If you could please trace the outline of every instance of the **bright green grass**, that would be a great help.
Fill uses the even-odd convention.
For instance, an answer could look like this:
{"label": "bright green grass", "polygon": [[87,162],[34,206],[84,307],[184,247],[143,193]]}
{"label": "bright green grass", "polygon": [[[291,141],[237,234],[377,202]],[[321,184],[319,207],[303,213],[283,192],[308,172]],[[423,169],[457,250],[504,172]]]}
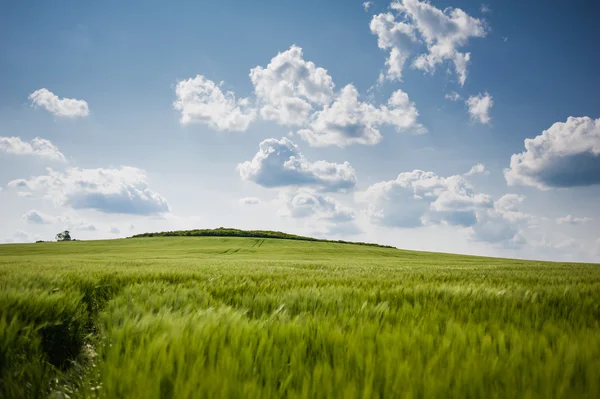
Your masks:
{"label": "bright green grass", "polygon": [[600,397],[600,265],[532,262],[405,251],[344,244],[248,238],[170,237],[88,242],[48,243],[0,246],[0,398],[43,397],[50,392],[57,397],[158,398],[214,397],[245,398],[289,397],[294,398],[393,398],[410,397],[509,398]]}

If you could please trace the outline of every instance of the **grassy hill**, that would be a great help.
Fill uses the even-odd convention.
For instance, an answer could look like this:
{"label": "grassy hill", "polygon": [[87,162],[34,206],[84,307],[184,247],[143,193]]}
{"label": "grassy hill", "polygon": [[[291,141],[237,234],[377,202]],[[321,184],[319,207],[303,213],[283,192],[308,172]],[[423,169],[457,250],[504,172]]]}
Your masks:
{"label": "grassy hill", "polygon": [[382,247],[295,239],[169,236],[120,240],[0,245],[0,397],[90,397],[164,398],[207,397],[255,398],[284,397],[304,398],[425,397],[600,397],[600,265],[536,262],[417,252]]}

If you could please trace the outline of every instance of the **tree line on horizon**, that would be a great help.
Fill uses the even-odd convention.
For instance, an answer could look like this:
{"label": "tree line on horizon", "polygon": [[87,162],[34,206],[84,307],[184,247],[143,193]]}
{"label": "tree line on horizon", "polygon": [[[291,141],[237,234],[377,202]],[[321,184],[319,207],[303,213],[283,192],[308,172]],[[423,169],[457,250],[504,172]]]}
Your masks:
{"label": "tree line on horizon", "polygon": [[391,246],[372,243],[347,241],[343,240],[329,240],[291,234],[277,231],[261,230],[245,230],[221,227],[216,229],[205,229],[183,230],[160,232],[154,232],[137,234],[129,238],[162,237],[234,237],[261,238],[283,239],[318,242],[323,242],[347,244],[352,244],[370,246],[388,248],[396,248]]}

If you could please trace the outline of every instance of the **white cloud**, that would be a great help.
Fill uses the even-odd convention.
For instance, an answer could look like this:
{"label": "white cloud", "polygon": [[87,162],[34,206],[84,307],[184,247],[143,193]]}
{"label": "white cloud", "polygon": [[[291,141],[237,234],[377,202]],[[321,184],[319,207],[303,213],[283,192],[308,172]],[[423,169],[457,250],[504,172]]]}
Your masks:
{"label": "white cloud", "polygon": [[85,224],[83,225],[78,225],[73,227],[72,229],[78,230],[89,231],[97,231],[97,228],[92,224]]}
{"label": "white cloud", "polygon": [[381,134],[378,127],[382,125],[391,125],[398,131],[412,129],[419,134],[426,130],[417,121],[418,113],[414,104],[409,99],[408,95],[401,90],[395,91],[388,100],[387,104],[376,107],[371,104],[359,101],[358,92],[353,84],[345,86],[332,104],[324,106],[323,110],[317,112],[312,116],[309,128],[300,130],[298,134],[312,146],[319,146],[336,145],[342,147],[352,144],[361,144],[372,145],[378,143],[381,139]]}
{"label": "white cloud", "polygon": [[38,240],[40,240],[40,236],[36,234],[31,234],[27,232],[21,230],[17,230],[10,238],[6,238],[0,241],[0,242],[9,243],[29,243],[34,242]]}
{"label": "white cloud", "polygon": [[588,117],[569,117],[566,122],[557,122],[533,139],[525,139],[525,152],[512,155],[509,168],[504,170],[505,179],[509,185],[525,185],[545,189],[564,187],[588,186],[600,183],[600,118],[595,120]]}
{"label": "white cloud", "polygon": [[401,173],[395,180],[376,183],[363,192],[357,193],[357,200],[367,204],[367,215],[372,223],[383,226],[399,228],[414,228],[430,225],[442,224],[464,229],[472,240],[482,241],[507,247],[521,246],[525,242],[521,228],[528,226],[533,217],[519,211],[517,206],[525,197],[508,194],[495,201],[489,195],[475,192],[473,188],[463,176],[455,175],[444,178],[431,172],[416,171]]}
{"label": "white cloud", "polygon": [[31,210],[22,215],[22,219],[26,220],[28,223],[35,224],[52,224],[56,222],[56,218],[54,217],[35,210]]}
{"label": "white cloud", "polygon": [[[353,84],[348,84],[336,94],[335,85],[327,70],[316,66],[313,62],[304,60],[302,49],[293,45],[287,51],[277,54],[266,67],[258,66],[250,70],[250,77],[253,84],[260,117],[287,126],[299,126],[298,134],[312,146],[336,145],[341,147],[353,144],[377,144],[381,139],[380,126],[387,125],[394,127],[396,131],[412,130],[416,133],[422,133],[427,130],[417,122],[418,113],[414,104],[402,90],[395,91],[385,104],[377,106],[359,100],[359,93]],[[176,89],[178,99],[173,105],[182,112],[181,123],[201,122],[220,130],[245,130],[256,115],[256,111],[249,108],[244,111],[249,99],[236,100],[232,92],[224,94],[217,84],[199,75],[194,79],[180,82]]]}
{"label": "white cloud", "polygon": [[483,124],[489,124],[491,118],[489,115],[489,110],[494,106],[493,98],[487,92],[483,94],[479,94],[476,96],[472,96],[467,99],[465,103],[466,103],[470,117],[472,121],[476,121]]}
{"label": "white cloud", "polygon": [[284,125],[300,125],[304,124],[313,110],[313,106],[320,106],[328,104],[333,95],[334,84],[326,69],[316,67],[314,63],[303,59],[303,53],[301,47],[291,46],[289,50],[274,56],[266,68],[258,66],[250,70],[250,77],[255,89],[256,97],[261,105],[260,114],[263,119],[272,120]]}
{"label": "white cloud", "polygon": [[145,172],[133,167],[123,166],[118,169],[92,169],[70,168],[63,172],[57,172],[48,167],[48,175],[40,176],[28,180],[20,179],[9,182],[9,187],[25,187],[35,192],[42,192],[47,197],[53,199],[56,205],[69,206],[75,209],[93,209],[107,213],[137,214],[144,215],[168,212],[170,208],[165,198],[147,187]]}
{"label": "white cloud", "polygon": [[493,11],[492,10],[490,6],[486,4],[482,4],[480,8],[480,11],[485,14],[485,13],[489,13]]}
{"label": "white cloud", "polygon": [[29,99],[32,101],[32,105],[42,107],[51,113],[57,116],[74,118],[77,117],[86,117],[89,113],[88,103],[86,101],[74,99],[66,98],[61,99],[53,93],[45,88],[37,90],[29,95]]}
{"label": "white cloud", "polygon": [[35,138],[28,142],[22,140],[18,137],[0,137],[0,151],[20,155],[32,155],[59,161],[66,161],[65,157],[59,150],[59,149],[48,140],[39,138]]}
{"label": "white cloud", "polygon": [[97,231],[95,226],[83,220],[68,215],[55,217],[36,210],[31,210],[22,215],[22,218],[30,224],[49,224],[60,225],[69,230]]}
{"label": "white cloud", "polygon": [[173,105],[175,109],[181,111],[181,117],[180,121],[182,124],[197,123],[205,124],[218,131],[245,131],[256,116],[256,110],[251,107],[247,98],[237,99],[232,91],[223,92],[220,86],[201,75],[197,75],[196,77],[181,81],[177,85],[175,90],[177,98]]}
{"label": "white cloud", "polygon": [[281,191],[279,199],[284,206],[279,215],[295,218],[317,217],[319,219],[335,222],[346,222],[354,220],[354,211],[350,208],[341,205],[332,197],[305,190],[297,191]]}
{"label": "white cloud", "polygon": [[27,189],[30,188],[27,180],[23,179],[18,179],[11,181],[8,183],[8,187],[11,188],[23,188]]}
{"label": "white cloud", "polygon": [[352,209],[341,204],[331,196],[324,195],[308,190],[301,189],[289,191],[285,190],[281,191],[275,202],[280,205],[279,215],[283,217],[287,217],[304,220],[308,223],[312,224],[317,230],[324,230],[324,234],[337,235],[350,235],[362,232],[355,223],[355,213]]}
{"label": "white cloud", "polygon": [[481,163],[477,163],[464,175],[466,176],[470,176],[478,174],[484,174],[486,175],[490,173],[486,171],[485,166],[485,165]]}
{"label": "white cloud", "polygon": [[589,217],[575,217],[571,215],[566,215],[568,216],[556,218],[556,222],[559,224],[573,224],[571,225],[582,224],[587,223],[593,221],[593,219]]}
{"label": "white cloud", "polygon": [[523,232],[524,227],[529,227],[534,218],[530,215],[519,211],[519,204],[523,202],[526,197],[514,194],[507,194],[497,200],[494,204],[493,208],[478,212],[478,222],[471,227],[471,236],[473,240],[503,245],[505,247],[511,247],[516,248],[524,245],[526,241]]}
{"label": "white cloud", "polygon": [[462,96],[456,92],[455,91],[451,91],[451,92],[445,94],[445,99],[455,102],[460,101],[462,98]]}
{"label": "white cloud", "polygon": [[246,198],[242,198],[239,200],[240,204],[247,205],[258,205],[262,203],[263,202],[259,199],[254,197],[244,197]]}
{"label": "white cloud", "polygon": [[417,40],[415,35],[414,26],[404,21],[397,21],[393,14],[389,13],[374,15],[370,23],[370,29],[373,34],[377,35],[379,48],[390,51],[389,55],[386,61],[386,77],[390,80],[402,80],[402,73],[404,66],[410,55],[410,49]]}
{"label": "white cloud", "polygon": [[477,222],[476,211],[481,208],[489,208],[493,206],[492,198],[484,194],[475,193],[469,183],[461,176],[441,177],[432,172],[416,170],[412,172],[406,172],[399,174],[395,180],[380,182],[370,186],[363,192],[357,194],[357,200],[368,203],[367,213],[372,223],[393,227],[418,227],[423,225],[440,223],[452,225],[469,226]]}
{"label": "white cloud", "polygon": [[374,16],[370,24],[371,32],[378,36],[378,46],[383,49],[389,49],[390,54],[386,62],[387,70],[386,75],[389,80],[401,80],[403,67],[410,55],[411,49],[421,39],[426,45],[428,53],[419,55],[412,63],[412,67],[428,72],[433,73],[438,65],[447,61],[452,62],[460,84],[464,85],[467,75],[467,65],[470,60],[470,53],[463,53],[458,50],[467,45],[470,38],[486,37],[487,31],[483,21],[470,16],[460,9],[456,8],[447,8],[442,11],[426,1],[410,0],[401,0],[392,4],[391,8],[398,12],[397,17],[390,13],[381,14]]}
{"label": "white cloud", "polygon": [[366,12],[368,12],[369,8],[373,5],[373,1],[364,1],[366,2],[362,2],[364,3],[362,4],[365,11]]}
{"label": "white cloud", "polygon": [[355,171],[347,161],[341,164],[319,161],[309,162],[300,151],[298,146],[285,137],[280,140],[272,138],[260,142],[259,150],[251,161],[247,161],[236,165],[242,179],[252,181],[259,185],[266,187],[302,186],[313,187],[321,191],[343,191],[352,190],[356,184]]}
{"label": "white cloud", "polygon": [[111,234],[120,234],[120,230],[119,228],[115,226],[111,226],[109,232]]}
{"label": "white cloud", "polygon": [[30,192],[24,192],[20,191],[16,193],[19,197],[28,198],[33,197],[33,194]]}
{"label": "white cloud", "polygon": [[485,37],[487,33],[483,21],[470,16],[460,9],[456,8],[447,8],[443,11],[438,9],[429,3],[416,0],[405,0],[392,4],[392,7],[405,15],[410,19],[425,41],[429,53],[418,56],[413,63],[413,67],[429,72],[433,72],[437,65],[447,60],[453,62],[460,84],[464,85],[467,75],[467,65],[470,60],[470,53],[461,53],[458,49],[467,45],[470,38]]}

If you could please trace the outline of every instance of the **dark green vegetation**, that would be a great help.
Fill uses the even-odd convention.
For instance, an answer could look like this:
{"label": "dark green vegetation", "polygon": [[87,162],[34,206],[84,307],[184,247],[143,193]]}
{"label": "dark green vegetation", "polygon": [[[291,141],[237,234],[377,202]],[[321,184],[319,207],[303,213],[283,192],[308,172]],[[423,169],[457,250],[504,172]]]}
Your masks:
{"label": "dark green vegetation", "polygon": [[185,230],[162,232],[146,233],[135,235],[131,238],[164,237],[180,237],[184,236],[189,237],[236,237],[261,238],[296,240],[318,242],[341,243],[349,243],[357,245],[362,245],[386,248],[395,248],[393,247],[372,243],[356,242],[352,242],[340,240],[328,240],[296,235],[277,231],[253,230],[244,230],[220,227],[216,229],[205,229]]}
{"label": "dark green vegetation", "polygon": [[65,397],[150,398],[222,397],[237,398],[293,397],[387,398],[410,397],[511,398],[600,397],[600,269],[599,265],[532,262],[414,252],[368,246],[280,239],[216,237],[159,237],[108,241],[66,242],[0,246],[0,397]]}

